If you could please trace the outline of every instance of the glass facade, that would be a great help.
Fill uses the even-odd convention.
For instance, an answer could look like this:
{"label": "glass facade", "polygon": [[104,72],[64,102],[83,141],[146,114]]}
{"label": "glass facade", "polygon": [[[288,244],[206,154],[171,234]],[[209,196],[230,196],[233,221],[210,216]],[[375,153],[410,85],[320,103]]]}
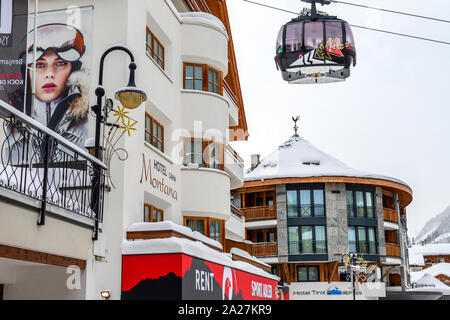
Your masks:
{"label": "glass facade", "polygon": [[375,218],[375,212],[374,199],[373,192],[367,191],[363,191],[347,190],[346,193],[347,209],[347,213],[348,217],[365,218]]}
{"label": "glass facade", "polygon": [[349,252],[354,253],[377,254],[376,229],[375,227],[350,226],[348,228]]}
{"label": "glass facade", "polygon": [[324,226],[288,226],[288,246],[290,254],[318,254],[327,252],[326,227]]}
{"label": "glass facade", "polygon": [[324,189],[304,189],[292,190],[287,190],[286,196],[288,217],[308,217],[325,216],[325,204]]}

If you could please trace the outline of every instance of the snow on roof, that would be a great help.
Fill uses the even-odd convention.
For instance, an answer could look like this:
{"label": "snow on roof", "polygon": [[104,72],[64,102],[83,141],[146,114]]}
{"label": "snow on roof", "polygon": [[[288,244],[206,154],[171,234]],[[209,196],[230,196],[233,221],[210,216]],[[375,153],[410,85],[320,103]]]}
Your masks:
{"label": "snow on roof", "polygon": [[436,243],[440,243],[438,242],[443,241],[449,238],[450,240],[450,232],[442,234],[441,235],[437,237],[434,241]]}
{"label": "snow on roof", "polygon": [[437,243],[433,244],[426,244],[422,246],[422,245],[418,244],[414,245],[410,248],[409,249],[410,255],[420,254],[424,256],[431,255],[450,255],[450,243]]}
{"label": "snow on roof", "polygon": [[409,187],[406,183],[398,179],[381,175],[373,174],[350,168],[344,163],[330,155],[320,150],[303,138],[294,135],[276,150],[263,159],[259,165],[254,169],[245,173],[244,177],[245,181],[280,178],[299,177],[317,177],[328,176],[351,177],[378,179],[395,182]]}
{"label": "snow on roof", "polygon": [[415,280],[419,279],[425,275],[428,274],[434,277],[435,277],[442,274],[448,277],[450,277],[450,263],[439,263],[427,268],[422,270],[418,272],[411,272],[411,281],[415,281]]}
{"label": "snow on roof", "polygon": [[267,264],[260,260],[254,256],[251,256],[249,253],[238,248],[231,248],[230,253],[244,258],[255,262],[259,264],[264,265],[268,267],[270,267],[271,266]]}
{"label": "snow on roof", "polygon": [[222,244],[208,237],[207,237],[196,231],[192,231],[189,227],[179,225],[171,221],[163,221],[161,222],[141,222],[132,224],[128,229],[129,232],[150,231],[165,231],[167,230],[174,231],[189,237],[208,244],[222,250],[223,248]]}
{"label": "snow on roof", "polygon": [[224,25],[220,19],[213,15],[205,12],[179,12],[179,16],[183,24],[184,23],[191,23],[195,24],[206,25],[214,28],[223,33],[228,40],[228,34],[226,29]]}
{"label": "snow on roof", "polygon": [[450,293],[450,287],[446,285],[442,282],[430,274],[426,274],[419,278],[417,278],[414,282],[411,278],[411,282],[415,285],[417,285],[417,288],[410,289],[407,291],[442,291],[448,294]]}
{"label": "snow on roof", "polygon": [[183,238],[172,237],[166,238],[132,241],[123,240],[122,247],[122,255],[154,254],[181,253],[237,269],[263,277],[279,281],[280,278],[252,265],[251,264],[239,261],[232,261],[231,254],[219,252],[207,246],[199,241],[194,241]]}
{"label": "snow on roof", "polygon": [[419,253],[417,253],[411,252],[410,249],[408,253],[409,255],[409,264],[412,266],[425,266],[425,263],[423,255]]}

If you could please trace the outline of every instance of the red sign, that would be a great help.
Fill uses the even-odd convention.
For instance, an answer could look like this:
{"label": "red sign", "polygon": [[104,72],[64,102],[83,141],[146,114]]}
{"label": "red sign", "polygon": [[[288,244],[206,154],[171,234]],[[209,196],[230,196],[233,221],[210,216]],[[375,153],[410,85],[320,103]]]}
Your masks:
{"label": "red sign", "polygon": [[122,257],[122,299],[152,299],[167,300],[171,299],[184,300],[274,300],[278,298],[276,280],[197,258],[178,253],[171,254],[126,255]]}

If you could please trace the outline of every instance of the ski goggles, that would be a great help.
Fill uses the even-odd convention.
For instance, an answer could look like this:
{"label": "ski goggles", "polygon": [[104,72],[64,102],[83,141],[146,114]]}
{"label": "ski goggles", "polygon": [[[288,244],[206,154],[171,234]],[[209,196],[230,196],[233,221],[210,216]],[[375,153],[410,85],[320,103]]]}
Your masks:
{"label": "ski goggles", "polygon": [[50,50],[54,51],[59,58],[68,62],[74,62],[79,60],[83,55],[85,51],[84,37],[79,30],[74,27],[64,24],[59,24],[56,23],[52,24],[43,25],[37,28],[37,40],[36,55],[33,60],[34,50],[34,30],[31,30],[28,35],[28,43],[31,44],[28,48],[27,53],[27,63],[30,64],[40,59],[44,54]]}

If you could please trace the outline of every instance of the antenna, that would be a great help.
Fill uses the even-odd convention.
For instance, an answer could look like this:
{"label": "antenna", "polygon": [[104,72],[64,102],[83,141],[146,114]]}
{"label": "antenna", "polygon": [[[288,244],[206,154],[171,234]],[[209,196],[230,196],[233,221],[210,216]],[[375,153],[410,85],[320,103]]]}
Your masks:
{"label": "antenna", "polygon": [[294,128],[295,132],[294,136],[298,137],[299,136],[297,132],[297,131],[299,127],[297,125],[297,121],[299,121],[300,117],[300,116],[295,117],[297,118],[292,117],[292,119],[294,122]]}

